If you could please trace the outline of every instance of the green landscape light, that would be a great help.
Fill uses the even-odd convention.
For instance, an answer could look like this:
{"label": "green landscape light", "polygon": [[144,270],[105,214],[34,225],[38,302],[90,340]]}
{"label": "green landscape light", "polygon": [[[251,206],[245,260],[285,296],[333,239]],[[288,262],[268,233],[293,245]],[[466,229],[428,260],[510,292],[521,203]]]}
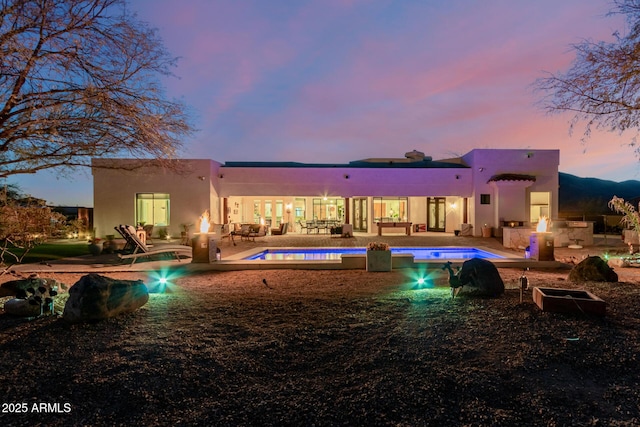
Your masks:
{"label": "green landscape light", "polygon": [[413,270],[409,273],[410,277],[410,283],[412,283],[411,288],[414,289],[433,288],[433,281],[430,274],[427,272],[425,268],[420,268],[416,270]]}
{"label": "green landscape light", "polygon": [[163,293],[170,290],[173,285],[173,281],[178,277],[178,273],[164,269],[160,269],[162,270],[151,272],[149,274],[149,278],[150,292],[159,293]]}

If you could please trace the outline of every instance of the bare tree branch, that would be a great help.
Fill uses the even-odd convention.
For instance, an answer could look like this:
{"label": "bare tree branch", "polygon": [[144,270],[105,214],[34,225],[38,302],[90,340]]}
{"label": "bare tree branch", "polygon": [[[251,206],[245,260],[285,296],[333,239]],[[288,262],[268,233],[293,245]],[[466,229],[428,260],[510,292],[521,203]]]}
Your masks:
{"label": "bare tree branch", "polygon": [[[541,101],[542,108],[552,114],[568,112],[573,114],[570,124],[571,129],[580,124],[584,124],[583,139],[588,139],[593,128],[621,134],[628,130],[634,131],[637,137],[640,123],[640,0],[615,0],[613,9],[608,15],[625,14],[628,28],[626,36],[616,32],[614,42],[595,42],[587,40],[572,46],[576,56],[570,68],[565,73],[551,74],[537,80],[534,85],[536,90],[543,93]],[[629,144],[634,145],[635,137]]]}
{"label": "bare tree branch", "polygon": [[173,159],[184,138],[193,132],[184,105],[178,101],[165,99],[160,77],[170,76],[177,60],[168,54],[155,31],[126,12],[124,0],[0,0],[0,177],[58,167],[90,166],[91,157],[113,157],[125,155],[136,158]]}

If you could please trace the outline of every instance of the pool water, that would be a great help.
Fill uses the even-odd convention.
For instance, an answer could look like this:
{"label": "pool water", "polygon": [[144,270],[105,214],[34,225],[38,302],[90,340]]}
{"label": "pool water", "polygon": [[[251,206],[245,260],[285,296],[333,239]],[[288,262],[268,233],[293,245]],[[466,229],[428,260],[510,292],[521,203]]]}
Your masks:
{"label": "pool water", "polygon": [[[268,249],[243,259],[246,260],[312,260],[316,261],[331,260],[340,260],[342,255],[347,254],[366,255],[366,248],[288,248],[286,249]],[[392,254],[413,254],[415,260],[440,260],[463,259],[479,258],[488,259],[503,259],[503,256],[480,249],[463,247],[421,247],[419,248],[391,248]]]}

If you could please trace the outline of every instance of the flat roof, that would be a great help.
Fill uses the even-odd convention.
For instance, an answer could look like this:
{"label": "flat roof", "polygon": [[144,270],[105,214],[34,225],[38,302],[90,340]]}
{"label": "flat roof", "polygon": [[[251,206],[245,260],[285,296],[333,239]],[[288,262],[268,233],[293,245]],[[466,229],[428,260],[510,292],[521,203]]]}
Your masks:
{"label": "flat roof", "polygon": [[272,162],[250,161],[236,161],[226,162],[221,166],[226,167],[268,168],[459,168],[469,169],[469,166],[463,164],[450,162],[420,160],[422,161],[407,161],[407,159],[394,159],[382,160],[376,159],[376,161],[359,160],[350,162],[345,164],[308,163],[292,162]]}

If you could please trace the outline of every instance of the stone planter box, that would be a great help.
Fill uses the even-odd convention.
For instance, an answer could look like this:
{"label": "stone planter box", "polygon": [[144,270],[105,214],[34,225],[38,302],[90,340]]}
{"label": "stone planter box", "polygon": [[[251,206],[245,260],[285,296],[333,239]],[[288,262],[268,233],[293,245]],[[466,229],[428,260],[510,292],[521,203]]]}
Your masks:
{"label": "stone planter box", "polygon": [[534,287],[532,296],[534,301],[542,311],[552,312],[581,313],[599,315],[605,315],[606,309],[606,303],[601,299],[595,295],[587,291],[583,290],[544,288]]}
{"label": "stone planter box", "polygon": [[375,250],[371,251],[368,250],[366,254],[366,270],[370,272],[388,272],[392,270],[392,255],[390,250],[384,251]]}

